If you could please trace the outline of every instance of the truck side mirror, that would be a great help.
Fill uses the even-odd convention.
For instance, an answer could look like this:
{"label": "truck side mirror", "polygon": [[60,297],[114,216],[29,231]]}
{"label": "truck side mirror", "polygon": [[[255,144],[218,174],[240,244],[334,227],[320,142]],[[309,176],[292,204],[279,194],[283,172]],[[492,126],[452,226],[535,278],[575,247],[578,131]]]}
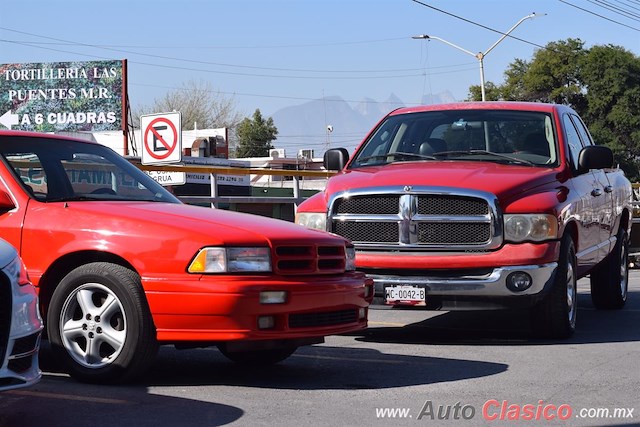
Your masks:
{"label": "truck side mirror", "polygon": [[15,204],[7,192],[0,190],[0,212],[6,212],[10,210],[15,208]]}
{"label": "truck side mirror", "polygon": [[605,146],[591,145],[583,148],[580,152],[578,162],[579,168],[579,172],[583,173],[591,169],[603,169],[612,167],[613,163],[613,153],[611,149]]}
{"label": "truck side mirror", "polygon": [[326,151],[323,158],[323,162],[325,169],[330,170],[342,170],[346,164],[349,158],[349,152],[344,148],[338,148],[332,149]]}

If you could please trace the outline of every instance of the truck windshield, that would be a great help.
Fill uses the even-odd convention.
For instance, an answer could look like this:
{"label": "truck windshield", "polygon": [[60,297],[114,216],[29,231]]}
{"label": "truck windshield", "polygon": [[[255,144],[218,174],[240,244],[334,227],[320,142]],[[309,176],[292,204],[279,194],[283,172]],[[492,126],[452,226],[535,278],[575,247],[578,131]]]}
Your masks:
{"label": "truck windshield", "polygon": [[552,167],[558,164],[557,146],[551,116],[541,112],[528,112],[504,110],[451,110],[402,114],[387,117],[358,151],[350,167],[356,167],[386,164],[395,162],[451,160],[464,161],[483,161],[531,166],[539,166]]}
{"label": "truck windshield", "polygon": [[109,148],[98,144],[69,140],[48,139],[29,136],[4,137],[0,143],[0,154],[5,162],[13,171],[24,187],[35,199],[42,201],[74,201],[97,200],[130,201],[156,201],[180,203],[175,197],[146,174]]}

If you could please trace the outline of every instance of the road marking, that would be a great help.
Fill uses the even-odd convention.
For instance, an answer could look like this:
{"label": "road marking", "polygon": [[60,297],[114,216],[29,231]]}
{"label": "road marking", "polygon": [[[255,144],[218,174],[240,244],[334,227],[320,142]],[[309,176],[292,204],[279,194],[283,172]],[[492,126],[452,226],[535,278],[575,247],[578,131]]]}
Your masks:
{"label": "road marking", "polygon": [[18,395],[34,397],[49,398],[65,400],[78,401],[94,403],[117,404],[129,404],[134,403],[124,400],[93,397],[82,396],[53,393],[41,392],[18,390],[10,390],[3,393]]}

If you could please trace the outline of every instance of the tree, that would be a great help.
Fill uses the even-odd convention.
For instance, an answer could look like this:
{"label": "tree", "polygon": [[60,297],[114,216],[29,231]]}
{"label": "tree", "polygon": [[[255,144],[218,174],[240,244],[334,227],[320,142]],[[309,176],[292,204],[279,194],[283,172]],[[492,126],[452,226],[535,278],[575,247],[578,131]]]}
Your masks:
{"label": "tree", "polygon": [[[489,81],[485,81],[485,99],[488,101],[496,101],[502,98],[501,93],[500,87],[496,86],[493,82]],[[468,101],[482,101],[482,89],[480,85],[472,85],[469,89]]]}
{"label": "tree", "polygon": [[[638,180],[640,173],[637,160],[640,153],[640,59],[630,52],[619,46],[594,46],[589,49],[584,49],[584,43],[579,38],[549,43],[545,48],[536,51],[532,60],[528,62],[517,58],[505,72],[506,81],[495,89],[501,96],[497,99],[555,103],[568,105],[575,109],[585,120],[596,143],[609,146],[613,150],[615,160],[631,180]],[[475,86],[471,86],[470,92],[475,91]]]}
{"label": "tree", "polygon": [[241,121],[237,128],[237,136],[238,144],[236,152],[236,157],[263,157],[268,156],[269,150],[273,148],[271,142],[276,139],[278,131],[271,117],[265,120],[262,115],[259,109],[255,109],[252,119],[246,118]]}
{"label": "tree", "polygon": [[134,126],[139,126],[139,116],[144,114],[180,111],[182,120],[182,128],[186,130],[193,130],[196,126],[201,129],[212,128],[235,128],[241,120],[241,114],[236,111],[233,98],[228,98],[213,89],[211,83],[190,81],[183,84],[181,88],[169,91],[164,97],[155,100],[152,105],[139,108],[134,114],[133,120]]}
{"label": "tree", "polygon": [[605,144],[612,148],[616,160],[629,176],[637,180],[639,174],[637,158],[640,150],[640,59],[630,52],[619,46],[593,46],[581,62],[581,75],[584,86],[587,88],[586,97],[588,108],[583,114],[585,119],[590,125],[590,130],[596,142]]}

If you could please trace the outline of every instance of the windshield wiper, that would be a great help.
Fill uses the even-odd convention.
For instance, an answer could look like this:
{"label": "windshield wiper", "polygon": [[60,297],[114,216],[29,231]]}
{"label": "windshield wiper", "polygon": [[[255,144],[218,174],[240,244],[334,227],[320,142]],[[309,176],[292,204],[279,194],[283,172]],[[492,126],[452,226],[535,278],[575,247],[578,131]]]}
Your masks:
{"label": "windshield wiper", "polygon": [[405,158],[424,160],[436,160],[435,156],[429,155],[425,155],[416,153],[400,152],[394,152],[390,153],[368,156],[357,160],[358,163],[361,164],[364,162],[371,160],[377,160],[391,158],[402,158],[407,159]]}
{"label": "windshield wiper", "polygon": [[80,201],[90,201],[105,200],[104,198],[92,196],[82,195],[76,195],[74,196],[66,196],[62,197],[50,198],[45,199],[45,202],[59,202]]}
{"label": "windshield wiper", "polygon": [[520,164],[530,166],[536,166],[536,164],[532,162],[527,160],[514,157],[504,154],[492,152],[484,150],[470,150],[466,151],[462,150],[456,150],[450,151],[438,152],[433,154],[434,157],[444,157],[460,155],[487,155],[499,159],[508,161],[509,163]]}

